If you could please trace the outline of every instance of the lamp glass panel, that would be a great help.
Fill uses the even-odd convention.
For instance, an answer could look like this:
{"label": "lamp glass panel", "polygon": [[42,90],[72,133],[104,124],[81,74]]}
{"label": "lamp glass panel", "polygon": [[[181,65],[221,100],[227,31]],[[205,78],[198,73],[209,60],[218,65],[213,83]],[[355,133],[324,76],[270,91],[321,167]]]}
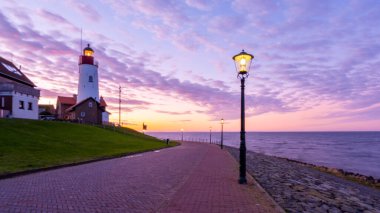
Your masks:
{"label": "lamp glass panel", "polygon": [[239,54],[234,57],[234,59],[236,67],[238,73],[245,73],[249,72],[250,67],[252,58],[252,56],[248,54]]}
{"label": "lamp glass panel", "polygon": [[85,56],[92,56],[93,55],[93,51],[89,50],[85,50],[84,53]]}

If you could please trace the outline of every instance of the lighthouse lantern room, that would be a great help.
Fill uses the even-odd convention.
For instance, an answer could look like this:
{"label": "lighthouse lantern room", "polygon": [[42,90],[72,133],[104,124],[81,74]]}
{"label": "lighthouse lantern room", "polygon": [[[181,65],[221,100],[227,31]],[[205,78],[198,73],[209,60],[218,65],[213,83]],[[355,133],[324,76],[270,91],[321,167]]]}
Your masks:
{"label": "lighthouse lantern room", "polygon": [[87,47],[83,49],[83,53],[79,58],[79,77],[78,90],[77,103],[78,103],[90,97],[94,98],[95,100],[99,102],[99,98],[98,75],[98,65],[95,61],[93,56],[94,52],[95,51],[91,48],[89,43]]}

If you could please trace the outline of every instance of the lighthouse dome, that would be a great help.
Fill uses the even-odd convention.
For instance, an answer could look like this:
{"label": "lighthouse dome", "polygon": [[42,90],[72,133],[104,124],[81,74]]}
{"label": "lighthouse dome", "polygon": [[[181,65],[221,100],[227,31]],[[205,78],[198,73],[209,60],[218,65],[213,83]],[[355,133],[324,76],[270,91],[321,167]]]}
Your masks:
{"label": "lighthouse dome", "polygon": [[83,49],[83,54],[86,56],[93,56],[94,52],[94,51],[90,46],[90,45],[89,43],[87,47]]}

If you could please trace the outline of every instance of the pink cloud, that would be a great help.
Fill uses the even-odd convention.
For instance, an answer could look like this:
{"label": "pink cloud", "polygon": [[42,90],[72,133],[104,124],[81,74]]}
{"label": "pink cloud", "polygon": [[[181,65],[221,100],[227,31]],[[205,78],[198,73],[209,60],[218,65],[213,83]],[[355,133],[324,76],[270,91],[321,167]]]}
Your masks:
{"label": "pink cloud", "polygon": [[[189,0],[187,2],[169,1],[138,1],[119,5],[120,1],[112,1],[114,9],[127,7],[123,17],[133,22],[132,28],[138,28],[151,33],[171,48],[182,47],[178,51],[167,57],[159,57],[159,51],[152,53],[133,49],[125,42],[115,41],[102,32],[91,34],[97,58],[100,62],[100,75],[102,92],[109,96],[110,109],[117,110],[117,98],[112,98],[112,94],[119,84],[124,84],[133,89],[167,96],[199,105],[203,110],[194,113],[210,114],[216,118],[222,117],[233,119],[238,118],[240,105],[239,82],[231,72],[231,80],[224,81],[222,76],[217,76],[218,80],[192,75],[190,81],[177,79],[166,73],[174,71],[157,69],[162,62],[175,59],[175,54],[208,52],[206,54],[215,56],[210,63],[216,67],[215,73],[224,74],[229,66],[225,60],[229,59],[231,49],[242,46],[254,52],[255,58],[252,75],[247,81],[247,115],[255,115],[270,112],[285,113],[317,107],[320,102],[329,101],[342,104],[342,108],[350,112],[333,114],[336,116],[349,117],[351,111],[353,118],[367,116],[378,118],[377,109],[364,111],[367,106],[379,103],[379,77],[378,72],[380,52],[378,39],[379,35],[376,19],[379,15],[379,7],[369,6],[368,2],[352,8],[353,3],[340,9],[330,3],[303,1],[253,1],[237,0],[232,3],[233,9],[223,11],[226,15],[221,16],[212,6],[208,8],[199,1]],[[26,24],[30,17],[26,15],[18,21],[12,12],[0,12],[0,41],[4,48],[0,54],[8,54],[10,49],[15,62],[23,65],[23,69],[43,89],[42,94],[48,97],[63,93],[69,95],[76,92],[78,44],[78,38],[74,39],[59,27],[47,33],[36,26]],[[127,110],[149,108],[154,104],[150,102],[149,97],[144,97],[132,90],[125,99],[126,105],[132,106]],[[41,8],[38,14],[53,25],[72,26],[66,18]],[[84,12],[86,5],[78,7],[82,15],[93,21],[100,20],[100,14],[95,11],[92,18]],[[239,26],[242,14],[244,18],[244,27]],[[176,67],[175,72],[180,74],[184,71]],[[72,5],[77,6],[77,2],[71,1]],[[197,71],[186,67],[186,70]]]}
{"label": "pink cloud", "polygon": [[210,0],[209,1],[199,0],[187,0],[185,1],[188,6],[201,10],[205,10],[206,11],[211,10],[212,6],[214,6],[215,2]]}
{"label": "pink cloud", "polygon": [[235,31],[237,31],[245,26],[246,22],[244,18],[244,16],[228,16],[225,15],[221,16],[217,16],[212,19],[209,24],[210,28],[209,30],[213,32],[224,33],[222,34],[231,33],[238,33]]}
{"label": "pink cloud", "polygon": [[88,20],[93,22],[97,22],[101,20],[101,16],[97,11],[97,10],[93,8],[90,4],[85,3],[81,1],[69,0],[70,1],[66,1],[69,3],[70,7],[77,11],[82,15]]}
{"label": "pink cloud", "polygon": [[177,112],[170,111],[160,110],[156,110],[156,112],[165,114],[176,115],[187,115],[191,114],[191,111]]}
{"label": "pink cloud", "polygon": [[232,3],[233,8],[234,8],[239,11],[250,12],[257,16],[267,15],[267,14],[275,12],[279,7],[279,1],[275,0],[268,0],[264,1],[258,0],[234,0]]}
{"label": "pink cloud", "polygon": [[15,37],[19,37],[20,35],[19,31],[14,27],[13,26],[9,21],[3,14],[0,10],[0,28],[1,36],[0,38],[8,38],[13,36]]}

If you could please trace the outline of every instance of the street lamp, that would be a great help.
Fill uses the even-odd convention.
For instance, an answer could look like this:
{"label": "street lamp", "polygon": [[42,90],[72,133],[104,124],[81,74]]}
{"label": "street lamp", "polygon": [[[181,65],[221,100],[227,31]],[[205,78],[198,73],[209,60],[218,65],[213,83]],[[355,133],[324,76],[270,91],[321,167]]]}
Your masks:
{"label": "street lamp", "polygon": [[221,122],[221,149],[223,149],[223,128],[224,120],[222,117]]}
{"label": "street lamp", "polygon": [[209,127],[210,133],[209,138],[210,138],[209,142],[211,145],[211,135],[212,127],[211,126]]}
{"label": "street lamp", "polygon": [[181,128],[181,133],[182,137],[181,135],[181,141],[183,141],[183,134],[184,130],[185,129]]}
{"label": "street lamp", "polygon": [[240,174],[239,179],[239,183],[241,184],[245,184],[247,183],[246,174],[246,151],[245,128],[245,103],[244,96],[245,80],[249,75],[249,71],[252,60],[255,57],[252,55],[247,53],[243,50],[238,54],[232,57],[235,63],[238,78],[240,78],[241,82],[241,120],[240,143],[240,165],[239,172]]}

